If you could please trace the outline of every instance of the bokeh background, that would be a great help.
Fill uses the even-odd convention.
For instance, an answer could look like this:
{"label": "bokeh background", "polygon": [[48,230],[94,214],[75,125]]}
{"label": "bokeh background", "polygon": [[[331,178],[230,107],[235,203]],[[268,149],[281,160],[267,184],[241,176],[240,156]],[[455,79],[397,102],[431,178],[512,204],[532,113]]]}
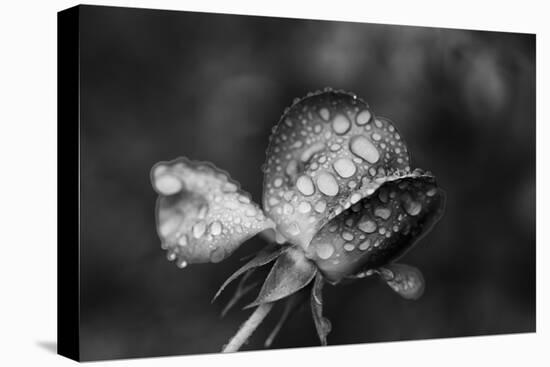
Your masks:
{"label": "bokeh background", "polygon": [[[403,261],[423,269],[428,288],[419,301],[405,301],[373,278],[342,286],[325,288],[325,313],[333,323],[330,345],[525,332],[535,332],[535,35],[383,25],[83,6],[80,14],[81,60],[81,356],[85,360],[218,352],[251,312],[237,309],[222,319],[219,315],[229,295],[210,305],[210,300],[221,283],[241,264],[240,257],[265,245],[261,238],[253,238],[234,255],[220,264],[195,265],[182,270],[166,260],[155,231],[155,195],[149,181],[149,169],[158,161],[183,156],[212,162],[232,175],[260,203],[262,184],[261,170],[270,130],[293,99],[326,86],[353,91],[368,102],[376,114],[393,119],[412,152],[413,166],[433,171],[448,196],[446,215],[436,227]],[[316,346],[319,341],[307,306],[294,313],[274,343],[273,348]],[[279,316],[277,308],[244,348],[258,350]]]}

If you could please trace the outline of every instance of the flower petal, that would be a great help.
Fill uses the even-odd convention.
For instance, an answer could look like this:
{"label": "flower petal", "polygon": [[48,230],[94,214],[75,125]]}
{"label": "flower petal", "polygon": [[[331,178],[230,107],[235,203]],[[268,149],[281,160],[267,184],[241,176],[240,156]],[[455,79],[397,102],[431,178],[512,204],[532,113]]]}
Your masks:
{"label": "flower petal", "polygon": [[297,292],[311,282],[317,272],[315,265],[305,257],[302,250],[291,247],[280,255],[268,275],[256,300],[244,308],[249,308],[264,303],[272,302],[286,297]]}
{"label": "flower petal", "polygon": [[259,232],[274,226],[272,222],[265,217],[261,209],[251,201],[249,194],[239,189],[238,183],[232,180],[228,174],[209,163],[193,162],[183,157],[169,162],[161,162],[154,166],[151,173],[152,185],[159,195],[157,203],[157,229],[163,248],[168,249],[168,260],[177,260],[178,267],[184,267],[189,263],[219,262],[227,257],[242,243]]}
{"label": "flower petal", "polygon": [[407,299],[411,299],[415,300],[421,297],[425,288],[425,283],[421,272],[416,268],[408,265],[392,263],[380,269],[381,276],[386,282],[390,288],[403,297]]}
{"label": "flower petal", "polygon": [[406,145],[390,120],[375,117],[365,102],[350,93],[329,90],[310,95],[296,102],[286,111],[274,129],[267,152],[267,159],[265,167],[263,203],[267,214],[276,222],[279,231],[293,243],[306,248],[313,237],[320,228],[338,214],[373,191],[372,183],[394,173],[410,171],[409,157]]}
{"label": "flower petal", "polygon": [[359,202],[324,226],[315,237],[308,248],[306,256],[314,261],[327,279],[332,282],[337,282],[349,274],[376,268],[387,264],[402,255],[425,234],[429,231],[440,218],[444,210],[445,196],[443,191],[437,187],[434,177],[417,170],[413,173],[386,182],[373,194]]}

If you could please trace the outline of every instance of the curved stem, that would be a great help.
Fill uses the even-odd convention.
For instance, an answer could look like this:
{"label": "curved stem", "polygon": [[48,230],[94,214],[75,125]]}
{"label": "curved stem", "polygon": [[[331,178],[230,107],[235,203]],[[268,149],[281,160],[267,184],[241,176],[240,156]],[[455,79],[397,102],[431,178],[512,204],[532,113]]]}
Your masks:
{"label": "curved stem", "polygon": [[242,345],[246,342],[255,330],[261,323],[270,311],[273,306],[273,303],[261,303],[256,309],[239,330],[232,338],[227,345],[224,346],[222,353],[235,352],[239,350]]}

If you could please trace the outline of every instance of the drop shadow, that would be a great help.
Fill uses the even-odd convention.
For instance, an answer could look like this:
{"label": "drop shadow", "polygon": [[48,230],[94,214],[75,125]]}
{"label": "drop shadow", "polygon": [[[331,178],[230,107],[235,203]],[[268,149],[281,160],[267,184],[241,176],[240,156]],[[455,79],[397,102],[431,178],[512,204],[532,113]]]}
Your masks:
{"label": "drop shadow", "polygon": [[54,354],[57,354],[57,342],[55,341],[37,341],[36,343],[37,345],[45,350]]}

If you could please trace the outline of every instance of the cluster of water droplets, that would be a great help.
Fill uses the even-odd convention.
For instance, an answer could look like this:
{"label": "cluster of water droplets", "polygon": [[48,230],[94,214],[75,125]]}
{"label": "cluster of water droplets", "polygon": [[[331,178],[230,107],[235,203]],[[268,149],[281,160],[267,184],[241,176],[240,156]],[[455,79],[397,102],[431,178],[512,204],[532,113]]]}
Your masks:
{"label": "cluster of water droplets", "polygon": [[311,237],[320,227],[310,224],[329,220],[362,199],[375,181],[379,185],[388,175],[410,171],[407,148],[391,122],[374,116],[367,104],[352,94],[339,91],[326,90],[310,94],[306,98],[295,100],[293,105],[285,111],[279,123],[274,128],[267,154],[267,161],[264,167],[264,208],[280,226],[285,235]]}
{"label": "cluster of water droplets", "polygon": [[421,171],[417,170],[412,175],[393,181],[389,181],[378,189],[375,194],[351,206],[351,208],[332,220],[319,231],[312,241],[308,249],[307,256],[315,260],[320,268],[330,275],[331,269],[337,269],[338,272],[347,271],[347,268],[341,269],[340,264],[352,268],[369,262],[369,256],[374,253],[373,265],[377,261],[376,257],[383,253],[385,261],[398,254],[410,244],[406,238],[413,240],[418,233],[412,232],[420,230],[427,218],[435,213],[440,203],[440,192],[435,185],[433,177],[424,175]]}
{"label": "cluster of water droplets", "polygon": [[159,194],[157,213],[158,232],[162,240],[162,247],[167,250],[167,258],[172,261],[176,261],[178,266],[182,268],[192,262],[220,262],[246,239],[271,225],[259,207],[252,202],[248,194],[239,189],[238,185],[229,178],[228,174],[208,164],[196,163],[182,159],[171,162],[158,164],[153,170],[152,176],[153,184]]}

